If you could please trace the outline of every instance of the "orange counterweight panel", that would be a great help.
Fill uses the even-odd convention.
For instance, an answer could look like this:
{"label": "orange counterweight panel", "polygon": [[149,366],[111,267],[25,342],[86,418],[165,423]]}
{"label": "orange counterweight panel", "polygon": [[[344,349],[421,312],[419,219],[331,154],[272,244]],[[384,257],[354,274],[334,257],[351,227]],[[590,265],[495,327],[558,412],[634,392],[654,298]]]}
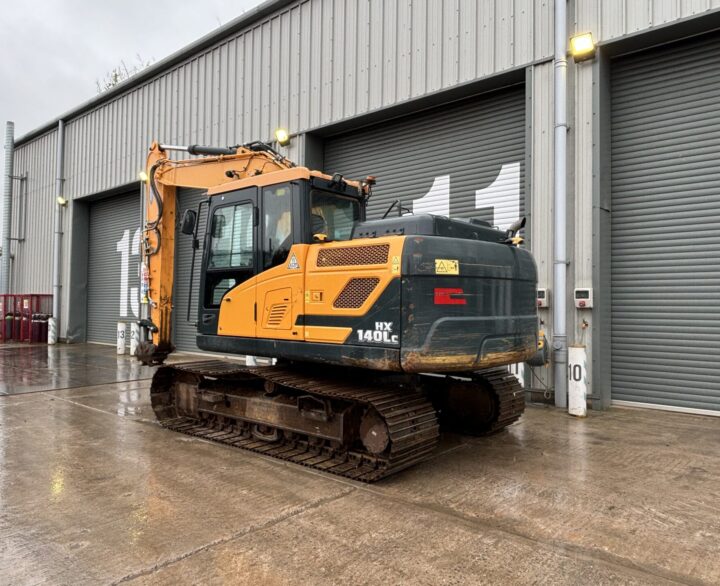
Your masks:
{"label": "orange counterweight panel", "polygon": [[[350,316],[361,317],[369,311],[392,280],[400,277],[402,252],[405,236],[386,237],[311,245],[308,253],[305,283],[305,316]],[[344,343],[352,330],[347,327],[305,326],[305,341]]]}

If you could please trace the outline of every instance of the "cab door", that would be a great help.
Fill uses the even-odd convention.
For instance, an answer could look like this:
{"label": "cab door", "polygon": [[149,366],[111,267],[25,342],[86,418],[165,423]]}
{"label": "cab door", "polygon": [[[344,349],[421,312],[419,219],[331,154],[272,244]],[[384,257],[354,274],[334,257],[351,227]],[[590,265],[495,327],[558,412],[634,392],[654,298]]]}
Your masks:
{"label": "cab door", "polygon": [[305,261],[308,246],[303,242],[299,229],[297,200],[300,194],[300,184],[293,182],[264,186],[260,194],[260,219],[259,270],[256,280],[257,319],[256,334],[257,338],[303,341],[303,326],[298,323],[298,315],[303,313]]}
{"label": "cab door", "polygon": [[227,335],[255,337],[255,281],[258,270],[258,188],[252,187],[216,196],[212,200],[208,215],[208,225],[205,238],[201,290],[202,303],[199,308],[198,333],[210,335]]}

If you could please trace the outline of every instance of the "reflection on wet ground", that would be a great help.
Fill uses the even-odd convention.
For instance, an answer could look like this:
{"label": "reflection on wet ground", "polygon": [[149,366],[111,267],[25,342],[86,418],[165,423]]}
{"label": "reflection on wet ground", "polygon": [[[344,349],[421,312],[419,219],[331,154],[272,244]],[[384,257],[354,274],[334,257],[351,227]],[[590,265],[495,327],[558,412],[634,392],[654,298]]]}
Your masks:
{"label": "reflection on wet ground", "polygon": [[35,344],[0,344],[0,395],[9,395],[57,389],[91,386],[101,384],[152,378],[153,369],[142,365],[134,358],[128,355],[117,355],[115,347],[95,344],[59,344],[55,345]]}
{"label": "reflection on wet ground", "polygon": [[[6,346],[0,354],[3,381],[19,394],[0,396],[0,584],[314,584],[720,584],[720,418],[618,408],[577,420],[553,408],[533,406],[508,431],[486,438],[446,435],[433,459],[370,487],[255,454],[169,432],[156,424],[149,401],[149,370],[133,371],[130,357],[115,357],[113,347],[84,346],[48,348],[24,346],[16,355]],[[55,372],[57,386],[81,386],[31,394],[26,390],[54,383],[46,371]],[[22,369],[33,375],[23,380]]]}

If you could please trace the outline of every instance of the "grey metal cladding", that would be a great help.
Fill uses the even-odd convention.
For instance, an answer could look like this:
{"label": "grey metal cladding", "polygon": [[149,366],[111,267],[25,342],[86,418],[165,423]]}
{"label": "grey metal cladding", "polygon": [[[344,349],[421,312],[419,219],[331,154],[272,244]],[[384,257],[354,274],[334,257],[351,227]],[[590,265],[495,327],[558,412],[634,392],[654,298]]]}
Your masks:
{"label": "grey metal cladding", "polygon": [[720,69],[720,35],[716,34],[656,49],[617,60],[612,69],[612,379],[613,399],[695,408],[720,410],[720,181]]}
{"label": "grey metal cladding", "polygon": [[[199,295],[204,233],[207,216],[207,206],[202,206],[201,213],[198,217],[198,236],[200,243],[200,247],[196,252],[194,276],[192,283],[192,299],[189,298],[192,255],[192,237],[181,233],[179,229],[179,224],[186,209],[197,210],[199,202],[206,198],[206,190],[196,189],[178,189],[178,207],[176,216],[178,220],[178,227],[175,238],[175,274],[173,294],[173,318],[174,322],[173,331],[173,341],[178,350],[193,351],[198,351],[196,343],[196,334],[197,306]],[[190,316],[190,321],[187,320],[187,311],[189,302],[191,307]]]}
{"label": "grey metal cladding", "polygon": [[89,213],[88,296],[87,323],[88,340],[94,342],[115,343],[118,320],[128,323],[127,333],[129,337],[129,324],[139,316],[138,267],[140,261],[139,250],[140,206],[139,193],[134,193],[104,199],[93,203]]}
{"label": "grey metal cladding", "polygon": [[27,181],[22,183],[18,181],[13,181],[13,203],[11,237],[24,239],[11,241],[12,267],[11,285],[14,292],[52,294],[52,256],[54,227],[53,222],[53,213],[55,202],[55,180],[56,132],[50,132],[39,137],[26,147],[16,151],[14,172],[16,176],[27,175]]}
{"label": "grey metal cladding", "polygon": [[[427,211],[454,217],[477,217],[506,226],[524,212],[525,141],[525,101],[524,84],[471,99],[355,131],[326,140],[324,168],[327,173],[341,172],[350,178],[363,178],[367,175],[376,175],[377,182],[368,210],[368,217],[379,217],[395,199],[401,199],[404,206],[417,212]],[[417,203],[422,197],[433,192],[437,195],[431,203],[430,207]]]}
{"label": "grey metal cladding", "polygon": [[[552,3],[532,0],[458,0],[454,2],[435,0],[374,0],[359,2],[340,0],[306,0],[288,6],[179,63],[89,111],[66,119],[66,189],[71,198],[94,194],[134,180],[144,161],[147,147],[153,139],[184,144],[232,144],[254,140],[268,140],[278,125],[297,133],[357,116],[365,113],[551,56]],[[32,141],[18,148],[31,148]]]}
{"label": "grey metal cladding", "polygon": [[654,27],[659,27],[680,19],[698,16],[720,7],[720,0],[654,0],[650,1],[630,0],[575,0],[575,30],[579,32],[591,31],[596,39],[607,41]]}

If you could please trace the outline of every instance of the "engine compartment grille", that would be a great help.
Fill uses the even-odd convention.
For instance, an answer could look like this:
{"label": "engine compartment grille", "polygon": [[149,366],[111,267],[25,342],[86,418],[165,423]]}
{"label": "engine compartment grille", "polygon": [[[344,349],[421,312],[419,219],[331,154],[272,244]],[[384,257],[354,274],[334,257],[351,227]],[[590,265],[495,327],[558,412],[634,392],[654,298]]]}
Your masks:
{"label": "engine compartment grille", "polygon": [[379,264],[387,264],[390,244],[379,244],[377,245],[357,246],[349,247],[326,249],[321,250],[318,254],[316,267],[322,267],[345,266]]}
{"label": "engine compartment grille", "polygon": [[344,309],[355,309],[360,308],[376,288],[379,283],[380,279],[376,277],[364,277],[360,278],[354,278],[350,279],[333,303],[333,308]]}

